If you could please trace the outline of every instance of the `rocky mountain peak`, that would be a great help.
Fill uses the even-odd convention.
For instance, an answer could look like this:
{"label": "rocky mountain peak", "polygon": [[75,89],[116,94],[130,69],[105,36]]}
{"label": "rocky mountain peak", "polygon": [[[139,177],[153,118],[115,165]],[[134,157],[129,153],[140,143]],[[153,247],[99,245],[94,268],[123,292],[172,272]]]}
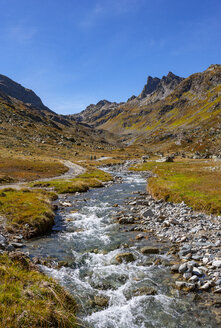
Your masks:
{"label": "rocky mountain peak", "polygon": [[144,87],[141,93],[138,97],[139,99],[143,99],[144,98],[148,95],[155,91],[160,82],[160,79],[156,77],[153,78],[152,76],[148,76],[146,85]]}
{"label": "rocky mountain peak", "polygon": [[167,76],[163,76],[162,79],[156,77],[154,78],[150,76],[148,76],[147,83],[144,87],[141,93],[138,97],[138,99],[143,99],[153,94],[154,92],[154,101],[162,99],[169,95],[175,88],[183,79],[182,77],[177,76],[171,72],[169,72]]}

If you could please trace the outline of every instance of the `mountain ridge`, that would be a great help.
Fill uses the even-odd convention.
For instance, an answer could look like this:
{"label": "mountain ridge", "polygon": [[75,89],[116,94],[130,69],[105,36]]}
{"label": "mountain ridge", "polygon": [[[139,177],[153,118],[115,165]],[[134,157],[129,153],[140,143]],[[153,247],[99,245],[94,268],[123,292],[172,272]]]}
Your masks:
{"label": "mountain ridge", "polygon": [[[221,146],[220,137],[221,129],[220,123],[221,107],[221,65],[213,64],[202,72],[193,74],[186,78],[179,77],[170,72],[165,76],[160,79],[156,78],[148,77],[147,82],[139,96],[133,96],[126,102],[119,104],[109,102],[102,106],[93,105],[93,114],[88,106],[82,113],[75,115],[76,119],[86,123],[92,126],[113,132],[119,135],[125,142],[129,144],[133,143],[142,145],[144,144],[153,149],[166,149],[170,151],[184,148],[190,151],[209,151],[221,152]],[[210,129],[215,130],[213,138],[209,137],[212,133]]]}

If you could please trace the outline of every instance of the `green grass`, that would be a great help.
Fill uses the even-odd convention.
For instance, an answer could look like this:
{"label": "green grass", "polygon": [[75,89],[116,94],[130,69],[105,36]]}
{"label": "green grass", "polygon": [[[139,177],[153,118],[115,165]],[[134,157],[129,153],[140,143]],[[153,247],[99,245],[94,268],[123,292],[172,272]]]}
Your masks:
{"label": "green grass", "polygon": [[25,328],[50,327],[73,328],[77,327],[75,314],[76,308],[76,304],[73,298],[61,287],[53,280],[38,272],[33,266],[28,258],[20,253],[13,253],[0,255],[0,328]]}
{"label": "green grass", "polygon": [[[149,179],[147,188],[154,198],[161,198],[167,201],[179,202],[183,201],[194,208],[196,210],[200,210],[214,214],[221,214],[221,164],[210,161],[184,161],[180,162],[168,163],[147,162],[130,169],[137,171],[141,171],[150,170],[158,176]],[[215,167],[214,171],[210,170]]]}
{"label": "green grass", "polygon": [[110,174],[106,173],[101,170],[97,169],[88,169],[85,174],[80,175],[76,178],[72,179],[60,180],[53,180],[45,182],[38,182],[31,184],[31,186],[36,187],[50,187],[54,189],[57,193],[61,194],[66,193],[85,192],[90,188],[102,187],[103,186],[103,182],[106,182],[112,180],[112,178]]}
{"label": "green grass", "polygon": [[51,204],[51,200],[56,198],[56,195],[53,193],[47,193],[42,190],[33,190],[31,191],[27,189],[19,190],[9,189],[5,189],[0,192],[0,214],[6,218],[6,229],[10,232],[17,232],[19,231],[24,234],[25,237],[30,237],[43,234],[50,230],[54,223],[54,215]]}

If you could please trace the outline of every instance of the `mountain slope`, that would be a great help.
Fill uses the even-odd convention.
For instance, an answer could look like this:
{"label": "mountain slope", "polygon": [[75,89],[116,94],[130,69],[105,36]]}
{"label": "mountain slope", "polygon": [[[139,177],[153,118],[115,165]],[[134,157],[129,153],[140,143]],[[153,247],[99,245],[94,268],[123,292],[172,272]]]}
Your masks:
{"label": "mountain slope", "polygon": [[84,149],[84,150],[109,149],[117,144],[114,136],[107,131],[96,130],[84,124],[76,123],[73,119],[63,115],[59,115],[49,109],[44,105],[39,97],[32,91],[23,87],[19,84],[4,76],[0,75],[0,149],[7,148],[11,150],[17,150],[29,154],[36,151],[40,152],[42,151],[46,152],[50,150],[56,154],[60,151],[65,154],[65,150],[70,150],[78,151]]}
{"label": "mountain slope", "polygon": [[52,112],[49,108],[44,105],[41,100],[32,90],[25,88],[21,85],[16,82],[5,76],[0,74],[0,92],[4,93],[5,94],[9,97],[11,97],[21,101],[27,105],[27,106],[32,107],[36,109],[44,110]]}
{"label": "mountain slope", "polygon": [[[116,105],[111,109],[111,102],[104,111],[102,107],[98,109],[96,114],[95,107],[93,114],[94,119],[92,123],[94,126],[114,132],[122,136],[127,143],[146,144],[151,150],[178,150],[185,149],[191,151],[220,151],[221,144],[220,140],[221,126],[221,65],[211,65],[208,69],[201,73],[196,73],[185,79],[178,77],[171,73],[161,79],[148,77],[147,83],[141,93],[138,97],[133,97],[125,103]],[[83,122],[91,123],[91,121],[86,119],[82,119]]]}

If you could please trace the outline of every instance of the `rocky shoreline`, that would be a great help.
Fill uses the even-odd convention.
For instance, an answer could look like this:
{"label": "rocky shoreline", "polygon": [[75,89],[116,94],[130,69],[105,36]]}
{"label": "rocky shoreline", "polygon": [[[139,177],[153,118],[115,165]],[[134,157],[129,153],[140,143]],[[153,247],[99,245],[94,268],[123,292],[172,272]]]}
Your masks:
{"label": "rocky shoreline", "polygon": [[[146,232],[154,234],[160,241],[169,241],[172,245],[166,255],[171,255],[170,269],[174,279],[174,287],[182,293],[194,293],[203,305],[212,306],[217,318],[217,322],[221,323],[221,245],[221,216],[208,215],[204,213],[196,212],[190,207],[183,202],[178,204],[153,199],[150,194],[147,192],[138,194],[125,204],[125,210],[121,211],[118,216],[114,218],[118,223],[123,225],[128,224],[128,228],[132,231],[138,231],[140,232],[136,239],[143,238]],[[145,176],[149,176],[146,171]]]}

